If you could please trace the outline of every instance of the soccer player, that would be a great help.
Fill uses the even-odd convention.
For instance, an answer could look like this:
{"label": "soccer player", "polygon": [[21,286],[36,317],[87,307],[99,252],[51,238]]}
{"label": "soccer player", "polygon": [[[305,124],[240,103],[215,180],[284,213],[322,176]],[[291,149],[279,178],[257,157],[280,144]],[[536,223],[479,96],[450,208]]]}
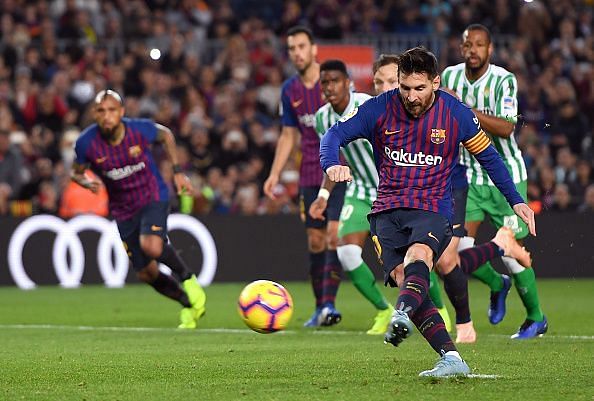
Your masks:
{"label": "soccer player", "polygon": [[341,185],[334,190],[328,200],[327,221],[311,219],[307,211],[318,195],[323,174],[319,164],[319,139],[315,129],[315,113],[324,103],[319,81],[320,65],[316,62],[317,48],[310,30],[302,26],[295,26],[287,31],[287,43],[289,58],[299,73],[284,82],[281,91],[281,114],[282,128],[270,173],[262,188],[269,198],[274,199],[273,189],[279,181],[280,174],[286,163],[294,147],[301,141],[300,191],[301,212],[304,217],[310,258],[310,274],[316,305],[313,315],[304,325],[310,327],[334,325],[340,321],[342,315],[335,309],[335,300],[340,281],[341,268],[336,249],[338,220],[343,201],[345,185]]}
{"label": "soccer player", "polygon": [[462,359],[445,328],[444,323],[428,295],[429,272],[451,239],[452,227],[451,173],[458,159],[460,142],[478,159],[515,211],[529,226],[531,233],[535,235],[534,213],[525,203],[517,191],[499,155],[482,129],[475,114],[451,95],[439,89],[440,80],[435,56],[424,48],[418,47],[405,51],[398,60],[399,87],[369,100],[331,127],[321,140],[320,152],[321,166],[331,180],[340,182],[352,180],[350,168],[340,164],[339,149],[357,138],[367,138],[373,146],[375,162],[379,173],[378,196],[369,217],[372,238],[383,266],[385,283],[401,287],[395,310],[384,341],[396,345],[413,333],[413,323],[432,347],[441,357],[433,369],[421,372],[421,376],[443,377],[468,374],[471,370]]}
{"label": "soccer player", "polygon": [[[385,333],[391,318],[393,308],[385,298],[375,282],[375,278],[369,267],[362,259],[362,249],[369,232],[369,224],[366,217],[377,194],[378,175],[374,165],[371,144],[365,139],[359,139],[349,144],[343,151],[343,155],[353,170],[354,179],[347,187],[338,227],[338,256],[342,266],[359,292],[378,310],[373,326],[366,333],[372,335],[381,335]],[[320,137],[339,119],[357,108],[372,96],[363,93],[351,92],[350,87],[351,83],[344,63],[339,60],[327,60],[320,66],[320,82],[323,93],[328,102],[316,112],[316,130]],[[309,213],[312,218],[323,221],[328,199],[335,184],[324,175],[322,186],[317,198],[310,206]]]}
{"label": "soccer player", "polygon": [[[99,191],[102,182],[95,178],[89,178],[84,173],[88,167],[103,181],[109,197],[109,209],[116,222],[124,246],[139,279],[149,284],[159,293],[182,304],[179,328],[186,329],[195,328],[200,317],[204,314],[206,296],[196,279],[168,241],[167,232],[167,217],[169,213],[168,190],[157,168],[151,152],[151,144],[156,143],[162,144],[167,155],[174,167],[174,180],[178,193],[193,191],[190,182],[182,172],[177,162],[175,139],[171,131],[166,127],[147,119],[126,118],[121,96],[113,90],[103,90],[97,94],[94,100],[94,116],[95,122],[83,131],[75,144],[76,158],[72,168],[71,180],[95,193]],[[159,272],[158,261],[170,267],[174,275],[170,276]]]}
{"label": "soccer player", "polygon": [[[515,76],[503,68],[490,63],[493,47],[489,30],[481,24],[471,24],[462,35],[461,53],[465,62],[445,69],[443,73],[443,85],[453,91],[458,98],[473,110],[499,153],[504,159],[504,164],[522,197],[526,200],[527,190],[527,173],[521,152],[514,137],[514,128],[517,121],[517,82]],[[520,241],[528,235],[528,227],[517,217],[501,195],[494,187],[492,180],[487,177],[485,169],[473,159],[465,149],[462,154],[463,164],[468,167],[467,176],[470,183],[466,209],[466,229],[469,235],[461,240],[461,248],[472,246],[478,228],[487,215],[497,228],[505,226],[513,230],[516,238]],[[527,317],[516,333],[511,336],[515,339],[524,339],[542,335],[548,330],[547,320],[541,309],[533,268],[523,266],[522,260],[505,256],[501,259],[512,276],[518,293],[527,311]],[[505,299],[511,285],[509,277],[496,272],[488,261],[471,274],[491,287],[491,301],[488,315],[491,323],[496,324],[502,320],[505,314]]]}

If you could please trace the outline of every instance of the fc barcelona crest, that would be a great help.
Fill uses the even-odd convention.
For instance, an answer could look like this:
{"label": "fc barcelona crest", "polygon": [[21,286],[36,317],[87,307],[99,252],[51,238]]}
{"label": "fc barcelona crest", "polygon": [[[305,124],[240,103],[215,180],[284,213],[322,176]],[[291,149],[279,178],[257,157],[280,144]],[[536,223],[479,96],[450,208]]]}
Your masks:
{"label": "fc barcelona crest", "polygon": [[136,158],[137,157],[142,153],[142,150],[140,145],[135,145],[129,148],[129,153],[130,157]]}
{"label": "fc barcelona crest", "polygon": [[435,128],[431,129],[431,134],[430,139],[432,143],[437,144],[441,144],[445,142],[446,136],[446,130],[444,129],[440,129]]}

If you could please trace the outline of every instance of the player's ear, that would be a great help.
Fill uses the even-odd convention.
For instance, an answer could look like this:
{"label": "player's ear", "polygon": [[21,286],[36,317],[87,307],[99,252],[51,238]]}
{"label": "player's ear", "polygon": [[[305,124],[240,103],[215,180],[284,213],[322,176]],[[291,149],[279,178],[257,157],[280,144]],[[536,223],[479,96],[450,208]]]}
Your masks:
{"label": "player's ear", "polygon": [[126,108],[122,107],[120,109],[120,118],[124,117],[125,113],[125,109]]}
{"label": "player's ear", "polygon": [[438,90],[440,86],[441,81],[440,76],[441,75],[437,74],[432,81],[432,87],[434,91]]}

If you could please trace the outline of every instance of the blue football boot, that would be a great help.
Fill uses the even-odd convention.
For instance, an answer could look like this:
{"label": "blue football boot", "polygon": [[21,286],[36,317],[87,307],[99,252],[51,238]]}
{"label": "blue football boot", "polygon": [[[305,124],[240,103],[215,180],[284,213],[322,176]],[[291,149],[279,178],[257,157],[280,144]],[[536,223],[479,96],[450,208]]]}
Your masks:
{"label": "blue football boot", "polygon": [[458,376],[466,376],[470,373],[470,369],[466,362],[459,358],[455,356],[451,355],[444,355],[437,363],[433,369],[424,371],[419,374],[419,376],[424,377],[429,377],[444,378]]}
{"label": "blue football boot", "polygon": [[517,333],[513,334],[510,339],[528,339],[542,336],[547,332],[548,328],[548,322],[545,316],[541,322],[536,322],[529,319],[526,319],[524,323],[520,327]]}
{"label": "blue football boot", "polygon": [[320,315],[320,326],[331,326],[339,323],[342,317],[340,313],[335,308],[334,304],[330,303],[325,303],[322,307]]}
{"label": "blue football boot", "polygon": [[321,321],[321,317],[322,307],[318,305],[312,315],[309,320],[308,320],[304,323],[304,327],[316,327],[320,326]]}
{"label": "blue football boot", "polygon": [[511,280],[509,276],[502,274],[503,284],[503,289],[497,292],[491,292],[490,303],[488,313],[489,320],[491,324],[495,325],[499,323],[504,319],[506,312],[506,299],[508,294],[511,287]]}
{"label": "blue football boot", "polygon": [[395,310],[393,314],[387,331],[384,337],[384,344],[391,344],[397,346],[406,338],[412,335],[414,331],[414,327],[407,314],[400,310]]}

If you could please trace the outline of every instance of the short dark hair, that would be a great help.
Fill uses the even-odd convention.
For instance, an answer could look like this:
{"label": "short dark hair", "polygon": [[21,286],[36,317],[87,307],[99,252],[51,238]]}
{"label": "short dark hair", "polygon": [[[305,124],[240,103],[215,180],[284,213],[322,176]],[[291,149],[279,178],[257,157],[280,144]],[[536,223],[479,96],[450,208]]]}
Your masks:
{"label": "short dark hair", "polygon": [[398,65],[399,73],[406,75],[410,75],[414,73],[426,73],[431,80],[438,75],[438,63],[434,54],[422,46],[420,46],[408,50],[401,54],[398,59]]}
{"label": "short dark hair", "polygon": [[323,62],[320,67],[320,72],[327,71],[338,71],[342,72],[345,76],[348,76],[348,74],[346,66],[344,62],[340,60],[336,59],[331,59]]}
{"label": "short dark hair", "polygon": [[483,31],[487,36],[489,43],[491,43],[492,39],[490,30],[485,26],[481,24],[475,23],[476,24],[471,24],[467,27],[465,31],[469,31],[476,30]]}
{"label": "short dark hair", "polygon": [[287,37],[296,35],[302,33],[306,35],[311,43],[313,44],[314,42],[314,38],[313,33],[311,29],[303,25],[297,25],[288,29],[287,33]]}
{"label": "short dark hair", "polygon": [[398,65],[399,56],[395,54],[381,54],[377,60],[373,63],[373,74],[374,74],[382,67],[387,65],[394,64]]}

